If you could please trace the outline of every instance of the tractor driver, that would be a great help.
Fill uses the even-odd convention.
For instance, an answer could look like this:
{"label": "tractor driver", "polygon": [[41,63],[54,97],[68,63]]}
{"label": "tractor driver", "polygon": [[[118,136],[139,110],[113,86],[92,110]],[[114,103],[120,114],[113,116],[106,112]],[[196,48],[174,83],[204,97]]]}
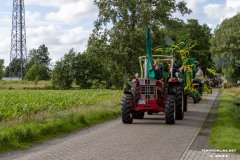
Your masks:
{"label": "tractor driver", "polygon": [[154,72],[155,70],[155,78],[156,80],[160,80],[163,79],[163,67],[162,66],[156,65],[155,68]]}

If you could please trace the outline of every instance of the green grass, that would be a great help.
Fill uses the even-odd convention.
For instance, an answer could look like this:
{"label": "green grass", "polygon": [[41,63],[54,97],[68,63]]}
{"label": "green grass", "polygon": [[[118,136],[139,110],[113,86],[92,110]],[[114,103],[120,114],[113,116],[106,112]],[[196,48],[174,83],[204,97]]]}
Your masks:
{"label": "green grass", "polygon": [[0,80],[0,89],[5,90],[11,90],[15,89],[13,90],[24,89],[52,89],[52,86],[51,81],[40,81],[36,84],[35,82],[31,81],[25,81],[27,80],[19,81],[6,81]]}
{"label": "green grass", "polygon": [[211,147],[213,147],[217,149],[236,149],[236,153],[240,153],[240,111],[240,107],[235,104],[236,102],[240,102],[239,100],[240,96],[240,89],[234,88],[230,89],[224,89],[223,94],[222,94],[219,106],[216,120],[215,120],[210,138],[210,143]]}
{"label": "green grass", "polygon": [[0,153],[2,153],[13,150],[25,149],[34,144],[40,143],[54,137],[62,135],[106,121],[120,116],[120,102],[122,94],[122,91],[105,90],[82,90],[60,91],[55,91],[51,90],[47,91],[41,90],[4,90],[0,92],[1,103],[0,106],[0,113],[3,117],[0,123]]}

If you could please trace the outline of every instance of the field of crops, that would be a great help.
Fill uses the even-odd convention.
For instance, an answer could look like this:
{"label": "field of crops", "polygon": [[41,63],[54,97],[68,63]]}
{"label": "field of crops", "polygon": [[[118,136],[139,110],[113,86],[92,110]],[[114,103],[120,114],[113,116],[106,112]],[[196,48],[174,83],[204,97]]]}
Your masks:
{"label": "field of crops", "polygon": [[106,107],[109,105],[114,105],[119,104],[122,96],[122,91],[110,90],[0,90],[0,122],[8,119],[12,119],[23,115],[34,114],[45,111],[52,112],[56,112],[64,110],[78,107],[79,108],[87,109],[92,106]]}
{"label": "field of crops", "polygon": [[17,90],[0,90],[0,153],[18,149],[25,149],[33,144],[40,143],[46,140],[62,135],[66,134],[110,120],[120,116],[120,106],[122,91],[116,90],[108,90],[104,89],[98,90],[28,90]]}

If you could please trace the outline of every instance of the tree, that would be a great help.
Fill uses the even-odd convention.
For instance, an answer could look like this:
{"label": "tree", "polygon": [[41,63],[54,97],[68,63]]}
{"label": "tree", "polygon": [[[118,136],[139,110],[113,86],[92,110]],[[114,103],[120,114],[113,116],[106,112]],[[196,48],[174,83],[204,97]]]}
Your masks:
{"label": "tree", "polygon": [[211,36],[212,38],[211,30],[206,24],[200,25],[197,19],[189,19],[187,24],[185,26],[184,24],[183,30],[186,40],[188,40],[188,43],[197,44],[191,49],[196,51],[198,52],[192,52],[192,57],[196,58],[200,65],[205,66],[212,67],[211,58],[210,45]]}
{"label": "tree", "polygon": [[34,64],[29,70],[26,74],[25,78],[30,81],[35,81],[37,77],[40,80],[46,80],[50,79],[50,77],[48,73],[48,69],[46,65],[44,64],[40,64],[38,65]]}
{"label": "tree", "polygon": [[[22,60],[19,58],[14,58],[10,63],[8,67],[7,68],[7,73],[8,71],[9,75],[6,76],[13,77],[21,77],[21,70]],[[23,73],[23,77],[24,77],[26,72],[25,71],[25,65],[23,65],[23,69],[22,67]],[[27,64],[26,63],[26,61],[24,58],[23,62],[24,60],[23,64]]]}
{"label": "tree", "polygon": [[[34,49],[30,50],[28,61],[27,65],[26,66],[27,77],[25,77],[26,79],[31,80],[35,80],[37,76],[38,76],[40,80],[48,80],[50,77],[48,71],[49,73],[49,67],[51,59],[50,60],[49,55],[48,48],[43,44],[44,45],[40,45],[38,49]],[[37,73],[32,72],[34,71],[35,69]]]}
{"label": "tree", "polygon": [[53,87],[57,89],[69,89],[72,87],[72,83],[73,83],[75,73],[74,69],[75,64],[76,54],[72,48],[67,54],[66,53],[62,59],[61,57],[61,60],[56,62],[56,64],[54,67],[52,81]]}
{"label": "tree", "polygon": [[4,72],[4,60],[2,59],[0,59],[0,79],[2,79],[2,77],[3,77],[5,73]]}
{"label": "tree", "polygon": [[76,62],[74,70],[75,70],[75,74],[76,84],[80,86],[82,88],[91,88],[95,81],[99,84],[104,81],[107,81],[109,78],[109,74],[102,63],[102,62],[99,58],[94,55],[87,54],[86,52],[82,53],[79,53],[76,58]]}
{"label": "tree", "polygon": [[226,19],[222,22],[214,32],[214,35],[212,39],[212,45],[211,49],[213,57],[213,59],[215,62],[215,66],[217,67],[218,71],[220,66],[221,67],[223,72],[228,80],[231,82],[236,82],[240,77],[240,40],[239,42],[240,36],[240,27],[239,23],[240,19],[240,14],[238,14],[232,17],[233,18]]}
{"label": "tree", "polygon": [[38,49],[34,49],[30,50],[28,61],[28,63],[30,66],[31,68],[31,65],[36,64],[46,64],[44,65],[49,66],[51,61],[50,57],[49,59],[49,55],[48,48],[44,45],[46,44],[43,44],[39,46]]}
{"label": "tree", "polygon": [[[136,71],[139,71],[138,56],[146,54],[145,31],[148,25],[152,26],[153,35],[153,39],[157,41],[157,37],[159,34],[159,27],[175,27],[171,25],[180,20],[171,17],[173,12],[179,11],[182,15],[187,14],[191,12],[186,6],[186,2],[178,2],[177,4],[175,0],[162,0],[160,1],[156,0],[142,1],[138,0],[122,1],[100,0],[94,0],[95,4],[99,7],[99,14],[98,18],[95,22],[95,29],[93,33],[89,39],[88,48],[88,52],[96,54],[103,60],[106,68],[110,70],[111,74],[110,79],[115,79],[114,77],[122,78],[121,83],[128,78],[133,76]],[[113,27],[108,30],[107,26],[110,23]],[[116,73],[117,71],[118,75],[112,77],[112,73]],[[153,44],[153,48],[154,46],[157,44]]]}

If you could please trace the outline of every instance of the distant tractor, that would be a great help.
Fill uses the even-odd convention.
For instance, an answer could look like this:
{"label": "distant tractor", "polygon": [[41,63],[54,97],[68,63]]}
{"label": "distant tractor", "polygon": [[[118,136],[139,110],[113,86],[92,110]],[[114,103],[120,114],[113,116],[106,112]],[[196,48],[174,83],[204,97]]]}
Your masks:
{"label": "distant tractor", "polygon": [[148,74],[149,56],[143,56],[139,57],[141,72],[141,76],[136,75],[136,78],[132,80],[130,90],[125,91],[122,100],[122,105],[121,109],[122,113],[122,123],[132,123],[134,119],[143,119],[146,111],[149,115],[156,113],[165,112],[165,120],[166,124],[175,124],[175,120],[182,120],[184,117],[184,106],[186,102],[184,99],[184,87],[182,79],[178,78],[178,72],[174,73],[173,68],[174,64],[174,60],[173,56],[159,55],[153,55],[152,58],[153,61],[163,65],[161,65],[160,71],[156,72],[156,71],[152,65],[156,77],[160,74],[160,78],[153,78],[149,78]]}

